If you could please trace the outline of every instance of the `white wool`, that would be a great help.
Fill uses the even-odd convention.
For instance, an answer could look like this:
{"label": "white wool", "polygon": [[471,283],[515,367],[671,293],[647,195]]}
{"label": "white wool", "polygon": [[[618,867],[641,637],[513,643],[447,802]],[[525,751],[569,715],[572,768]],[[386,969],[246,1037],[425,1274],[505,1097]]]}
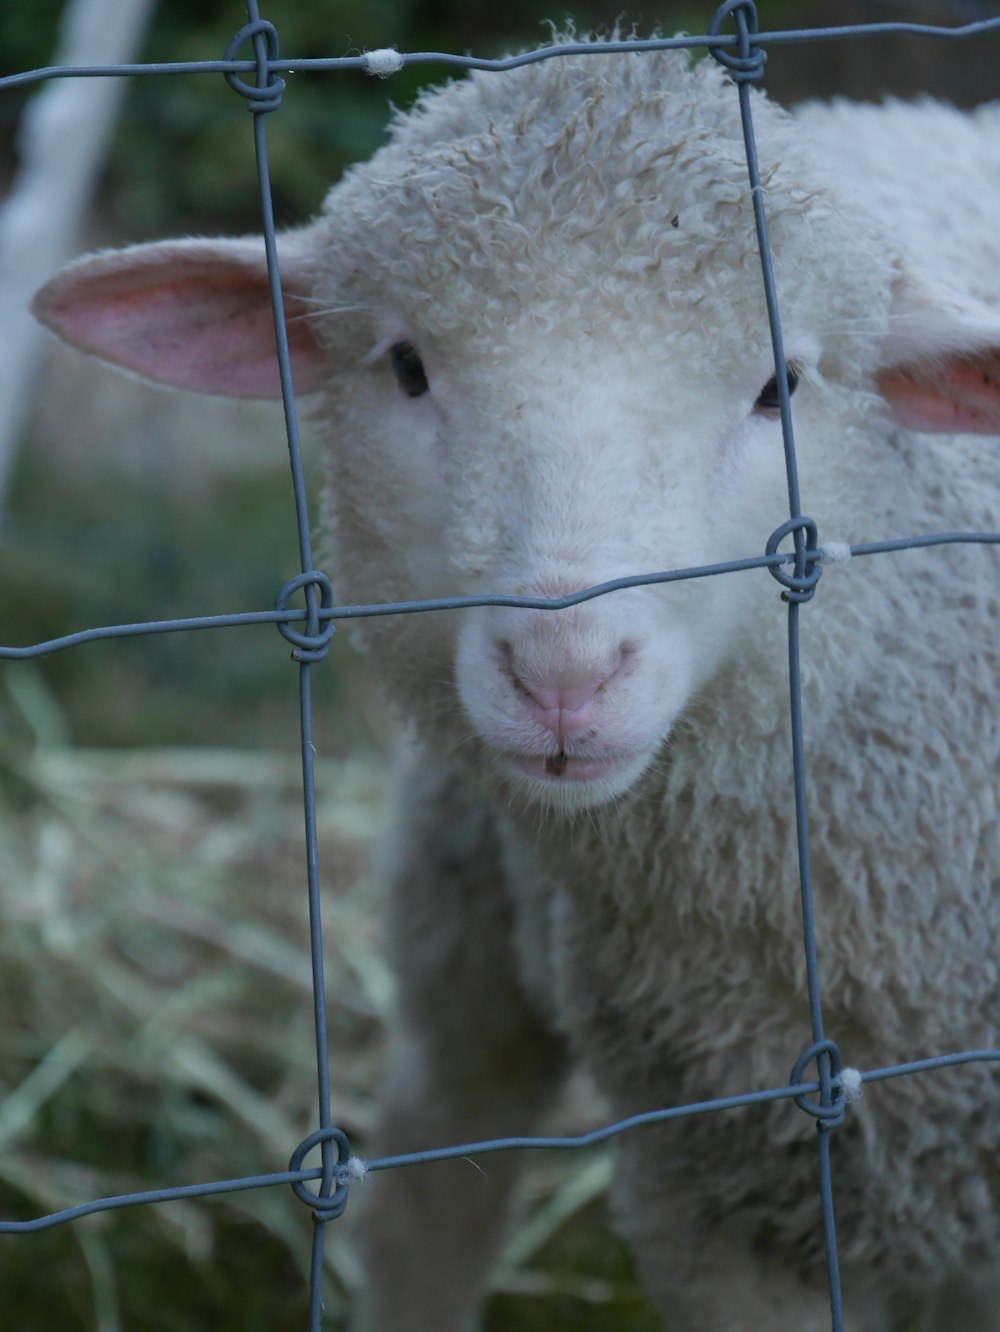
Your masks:
{"label": "white wool", "polygon": [[[392,143],[330,194],[327,217],[338,244],[329,268],[328,304],[393,311],[373,318],[367,344],[405,336],[423,355],[432,393],[404,402],[386,370],[377,384],[337,372],[319,410],[337,457],[330,499],[335,565],[352,600],[443,592],[507,591],[553,596],[624,573],[713,562],[755,551],[786,515],[778,428],[742,415],[773,372],[734,92],[711,63],[621,58],[530,67],[509,80],[481,76],[427,97],[396,124]],[[469,1117],[468,1049],[496,1024],[494,944],[442,862],[510,894],[517,962],[533,1004],[580,1051],[618,1114],[780,1083],[804,1042],[804,975],[791,804],[784,628],[776,584],[764,573],[621,594],[555,616],[494,610],[361,626],[372,669],[421,738],[400,779],[405,815],[391,872],[402,1025],[432,1032],[412,1081],[395,1072],[382,1123],[386,1147],[445,1140],[437,1097],[451,1085],[445,1120],[457,1139],[524,1130],[531,1100],[518,1081],[530,1044],[513,994],[504,1001],[518,1054],[500,1038],[481,1070],[511,1112]],[[855,201],[874,165],[815,148],[800,124],[757,97],[754,104],[787,350],[805,370],[793,401],[805,507],[817,519],[824,563],[848,564],[801,613],[817,929],[830,1032],[864,1065],[996,1042],[997,920],[989,885],[1000,871],[1000,831],[992,789],[999,761],[996,551],[970,547],[849,562],[851,542],[950,528],[998,528],[995,446],[907,432],[879,404],[875,376],[888,332],[919,355],[942,319],[905,297],[904,265],[980,300],[1000,302],[1000,271],[992,260],[1000,173],[972,169],[1000,140],[946,108],[918,108],[917,117],[960,125],[961,149],[929,193],[917,171],[908,183],[873,108],[858,129],[844,106],[828,112],[914,192],[898,228],[888,198],[872,213]],[[617,1213],[668,1326],[798,1332],[826,1327],[814,1152],[794,1109],[694,1118],[623,1140],[614,1185]],[[980,1070],[887,1086],[836,1133],[836,1188],[849,1326],[883,1329],[878,1310],[936,1298],[935,1287],[973,1267],[989,1291],[1000,1201],[997,1173],[969,1192],[996,1148],[989,1111],[996,1075]],[[570,663],[602,683],[589,716],[593,733],[638,756],[600,774],[579,798],[504,756],[542,746],[544,712],[523,703]],[[447,1300],[429,1297],[423,1328],[456,1329],[477,1288],[473,1242],[446,1253],[425,1242],[439,1282],[467,1273]],[[930,194],[947,205],[956,238],[940,271],[914,223]],[[406,1326],[414,1295],[373,1290],[362,1325],[388,1332]],[[360,336],[348,317],[329,324],[334,368]],[[435,1214],[477,1215],[472,1199],[449,1189]],[[401,1223],[388,1184],[372,1232]],[[431,1002],[427,968],[463,975]],[[986,1301],[967,1332],[991,1330],[994,1307]],[[620,665],[621,645],[646,635],[646,649]],[[424,1190],[406,1214],[422,1234]],[[848,1070],[845,1098],[861,1091]]]}
{"label": "white wool", "polygon": [[821,562],[835,564],[846,563],[852,556],[851,543],[836,541],[824,540],[822,551]]}
{"label": "white wool", "polygon": [[352,1181],[359,1181],[365,1178],[369,1172],[369,1168],[367,1162],[361,1157],[357,1155],[352,1155],[348,1160],[342,1169],[343,1176]]}
{"label": "white wool", "polygon": [[[472,79],[425,99],[396,125],[392,143],[331,193],[326,209],[335,238],[327,300],[394,313],[373,319],[368,345],[405,335],[423,355],[432,393],[404,402],[386,370],[379,385],[338,372],[319,409],[338,459],[330,498],[336,567],[352,600],[483,590],[557,595],[625,572],[708,563],[757,550],[786,514],[778,428],[739,417],[773,373],[734,93],[711,64],[601,58]],[[524,1131],[530,1098],[518,1082],[526,1057],[503,1044],[482,1069],[511,1112],[469,1117],[468,1048],[497,1003],[488,937],[440,864],[468,863],[469,894],[507,879],[519,971],[535,1005],[582,1054],[618,1114],[780,1083],[805,1040],[803,963],[791,805],[784,635],[777,585],[766,574],[620,594],[556,616],[504,610],[363,625],[370,665],[422,739],[400,782],[405,813],[392,872],[402,1025],[435,1031],[417,1065],[418,1113],[395,1072],[382,1126],[387,1149],[445,1140],[437,1097],[451,1084],[446,1122],[457,1139]],[[991,788],[999,761],[996,552],[968,548],[850,563],[803,611],[804,681],[819,952],[831,1030],[848,1058],[871,1064],[995,1041],[999,968],[990,884],[1000,865],[1000,832]],[[873,214],[854,202],[863,169],[816,150],[797,121],[754,98],[787,349],[806,369],[793,400],[805,507],[817,519],[824,563],[847,564],[851,543],[926,530],[1000,527],[994,447],[905,432],[877,402],[874,374],[887,328],[920,351],[935,320],[893,314],[893,294],[908,245],[886,202]],[[622,1141],[613,1194],[648,1287],[671,1327],[801,1332],[826,1326],[814,1152],[793,1108],[688,1120]],[[973,1266],[988,1290],[1000,1209],[996,1174],[958,1206],[954,1199],[996,1151],[988,1107],[997,1079],[980,1070],[886,1087],[836,1133],[836,1191],[850,1328],[881,1328],[870,1273],[886,1306],[935,1297],[934,1286]],[[503,757],[539,747],[543,713],[522,700],[572,660],[606,683],[595,697],[591,726],[637,757],[602,775],[576,800]],[[993,221],[975,219],[983,195],[1000,207],[1000,176],[970,170],[990,136],[960,117],[963,149],[931,193],[961,218],[943,276],[964,295],[1000,301]],[[473,1242],[445,1253],[425,1243],[439,1283],[467,1272],[448,1300],[429,1297],[422,1327],[455,1329],[476,1288]],[[414,1296],[373,1290],[362,1323],[385,1332],[406,1326]],[[648,668],[621,669],[620,645],[648,632]],[[329,324],[334,367],[359,336],[347,317]],[[429,1001],[427,969],[451,966],[465,978]],[[448,1189],[436,1214],[478,1215],[471,1197]],[[401,1221],[387,1183],[372,1235]],[[911,256],[921,277],[939,277],[919,233]],[[846,136],[878,142],[878,111],[856,132],[842,107]],[[519,1052],[529,1045],[512,995],[505,1002]],[[968,1332],[993,1328],[990,1301],[968,1320]],[[406,1215],[422,1234],[425,1189]],[[850,173],[849,207],[837,192],[840,172]],[[914,216],[929,193],[915,180]],[[334,441],[365,439],[357,454]],[[848,1070],[845,1099],[861,1091]]]}
{"label": "white wool", "polygon": [[840,1083],[844,1096],[845,1101],[849,1104],[855,1104],[861,1099],[864,1090],[861,1071],[855,1068],[846,1067],[841,1070]]}
{"label": "white wool", "polygon": [[403,59],[399,52],[393,48],[383,48],[365,53],[366,72],[370,74],[384,79],[397,72],[403,67]]}

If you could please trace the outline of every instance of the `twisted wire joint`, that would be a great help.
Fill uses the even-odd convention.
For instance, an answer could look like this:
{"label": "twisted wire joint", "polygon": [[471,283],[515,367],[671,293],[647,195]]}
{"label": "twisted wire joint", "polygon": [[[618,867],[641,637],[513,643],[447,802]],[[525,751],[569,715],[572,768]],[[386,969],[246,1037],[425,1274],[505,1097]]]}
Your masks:
{"label": "twisted wire joint", "polygon": [[[301,1171],[307,1154],[318,1146],[322,1148],[322,1174],[317,1192],[313,1192],[304,1181],[292,1182],[291,1187],[296,1196],[313,1210],[314,1220],[318,1223],[336,1219],[345,1211],[348,1198],[348,1186],[346,1179],[350,1177],[351,1151],[347,1135],[336,1126],[315,1130],[297,1146],[290,1159],[289,1171]],[[337,1143],[337,1159],[334,1163],[327,1147],[328,1143]]]}
{"label": "twisted wire joint", "polygon": [[768,570],[784,589],[781,598],[787,602],[803,603],[812,599],[822,571],[822,554],[817,547],[817,525],[811,518],[800,516],[781,524],[769,537],[766,546],[766,555],[771,556],[777,554],[780,543],[788,535],[795,536],[795,559],[791,572],[783,565],[771,565]]}
{"label": "twisted wire joint", "polygon": [[[330,609],[333,604],[333,593],[329,577],[320,571],[310,570],[290,579],[280,591],[275,601],[275,610],[282,612],[286,610],[289,598],[300,589],[306,589],[307,612],[304,632],[295,628],[288,622],[279,622],[277,627],[282,636],[293,645],[292,659],[299,662],[313,662],[321,660],[326,656],[335,632],[335,626],[332,620],[321,623],[318,612],[322,609]],[[317,604],[316,592],[317,588],[320,595]]]}
{"label": "twisted wire joint", "polygon": [[713,44],[708,47],[710,54],[729,71],[731,78],[738,83],[757,81],[763,76],[766,53],[750,39],[759,32],[759,22],[756,7],[752,0],[726,0],[715,13],[709,26],[709,36],[719,36],[723,21],[731,15],[735,20],[739,41],[736,49],[720,44]]}
{"label": "twisted wire joint", "polygon": [[257,64],[257,84],[247,83],[234,72],[225,73],[224,78],[232,89],[248,100],[248,110],[257,115],[270,112],[279,108],[286,83],[269,68],[278,58],[278,41],[277,32],[273,25],[265,20],[257,20],[242,27],[233,38],[226,49],[224,60],[233,61],[238,58],[239,49],[245,42],[253,40],[255,57]]}

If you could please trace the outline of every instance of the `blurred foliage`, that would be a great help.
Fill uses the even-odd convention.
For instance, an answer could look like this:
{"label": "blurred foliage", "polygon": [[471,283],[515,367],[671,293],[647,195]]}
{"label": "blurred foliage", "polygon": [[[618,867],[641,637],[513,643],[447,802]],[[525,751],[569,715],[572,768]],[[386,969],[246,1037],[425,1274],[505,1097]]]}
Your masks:
{"label": "blurred foliage", "polygon": [[[86,477],[56,469],[42,452],[28,449],[18,469],[0,559],[3,594],[4,641],[38,642],[88,626],[267,609],[298,563],[287,470],[252,470],[246,475],[206,476],[194,489],[154,488],[143,478],[115,473],[104,463]],[[39,659],[35,666],[59,703],[69,734],[77,744],[117,747],[131,744],[238,744],[248,748],[292,746],[296,717],[296,672],[289,659],[291,649],[269,625],[96,642]],[[384,747],[388,723],[356,656],[342,634],[335,639],[329,663],[317,673],[316,744],[324,755]],[[0,688],[0,730],[12,737],[20,728]]]}
{"label": "blurred foliage", "polygon": [[[109,166],[104,193],[115,229],[131,239],[189,230],[253,230],[258,224],[255,169],[245,106],[219,75],[134,79]],[[391,104],[407,106],[420,86],[447,77],[443,70],[424,67],[402,71],[388,84],[359,72],[290,75],[280,115],[271,116],[268,125],[276,214],[281,225],[303,220],[317,208],[327,187],[350,162],[369,156],[382,139]],[[339,56],[390,45],[406,50],[474,51],[490,57],[542,41],[548,19],[565,15],[544,0],[510,0],[500,8],[448,0],[310,0],[270,14],[278,27],[282,54],[304,58]],[[145,62],[219,59],[247,17],[241,0],[160,0],[141,57]],[[0,19],[0,75],[50,63],[59,0],[40,0],[34,5],[12,6]],[[710,6],[669,1],[655,6],[656,20],[673,30],[705,22]],[[617,0],[586,0],[571,7],[575,23],[582,29],[615,23],[622,11]],[[7,96],[3,115],[8,130],[26,93]],[[145,169],[155,159],[156,171]]]}

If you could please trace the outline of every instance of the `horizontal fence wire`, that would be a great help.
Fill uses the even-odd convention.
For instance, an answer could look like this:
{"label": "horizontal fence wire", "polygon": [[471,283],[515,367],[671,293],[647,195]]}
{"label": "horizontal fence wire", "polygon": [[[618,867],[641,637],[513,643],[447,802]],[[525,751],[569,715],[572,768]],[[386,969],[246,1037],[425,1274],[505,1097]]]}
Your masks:
{"label": "horizontal fence wire", "polygon": [[[809,853],[799,649],[799,610],[813,597],[824,565],[861,557],[957,543],[998,544],[1000,532],[929,533],[860,543],[819,542],[816,526],[800,508],[792,416],[764,204],[757,164],[749,88],[762,76],[766,48],[802,42],[876,39],[904,35],[959,41],[1000,31],[1000,15],[952,27],[899,21],[761,33],[752,0],[729,0],[718,9],[706,34],[634,41],[566,43],[495,60],[437,52],[376,51],[336,58],[290,59],[279,56],[276,29],[260,17],[257,0],[247,0],[248,24],[235,35],[223,60],[38,69],[0,79],[0,92],[53,78],[222,74],[254,113],[254,139],[302,570],[280,590],[273,609],[88,628],[26,646],[0,646],[0,659],[35,658],[102,640],[273,623],[291,643],[299,669],[306,856],[317,1070],[318,1128],[293,1149],[289,1170],[100,1198],[26,1221],[0,1221],[0,1234],[27,1234],[112,1209],[289,1185],[312,1210],[315,1226],[311,1260],[309,1329],[318,1332],[322,1321],[322,1265],[325,1224],[342,1214],[352,1181],[367,1173],[501,1151],[585,1148],[649,1124],[791,1099],[817,1122],[820,1197],[833,1332],[842,1332],[843,1320],[829,1147],[831,1131],[843,1122],[847,1104],[865,1084],[1000,1059],[999,1049],[971,1049],[863,1071],[843,1069],[838,1049],[824,1032]],[[773,573],[787,603],[792,755],[804,946],[812,1042],[794,1061],[787,1085],[640,1113],[575,1137],[515,1137],[455,1144],[358,1161],[344,1132],[331,1122],[327,1027],[313,764],[311,671],[328,649],[337,622],[361,618],[500,606],[543,612],[564,609],[623,589],[731,574],[762,567]],[[620,53],[634,55],[678,48],[707,51],[731,73],[739,98],[782,421],[790,516],[766,541],[764,553],[716,564],[622,577],[553,599],[493,595],[445,597],[367,605],[336,605],[328,576],[313,568],[309,516],[278,270],[268,171],[265,114],[280,108],[284,71],[355,71],[385,76],[407,66],[430,65],[498,73],[543,60]],[[319,1166],[304,1164],[318,1150]],[[306,606],[288,605],[299,594]],[[238,55],[249,43],[253,57]]]}
{"label": "horizontal fence wire", "polygon": [[[269,73],[298,72],[373,71],[373,52],[350,56],[319,58],[266,58],[262,61],[239,59],[47,67],[0,78],[0,91],[50,79],[76,77],[169,76],[183,74],[256,74],[263,66]],[[444,52],[397,52],[399,67],[429,64],[463,71],[474,70],[502,72],[548,59],[579,55],[594,55],[678,49],[736,48],[739,35],[719,33],[710,37],[688,35],[623,42],[570,43],[540,48],[505,58],[489,59]],[[755,32],[754,45],[763,48],[797,43],[910,36],[939,40],[961,40],[993,32],[1000,28],[1000,16],[980,19],[956,26],[897,21],[815,28]]]}
{"label": "horizontal fence wire", "polygon": [[[436,611],[454,611],[479,607],[505,607],[544,611],[566,609],[623,589],[672,583],[761,568],[774,569],[795,564],[795,554],[778,552],[710,565],[620,577],[554,599],[493,594],[474,596],[454,596],[370,604],[320,605],[315,615],[319,623]],[[33,644],[21,646],[0,645],[0,661],[40,657],[95,641],[158,634],[268,624],[293,624],[307,620],[306,610],[286,608],[93,627]],[[920,535],[883,541],[846,544],[831,555],[822,547],[805,553],[806,566],[877,554],[953,544],[999,544],[1000,533],[978,532],[952,532]],[[286,599],[283,591],[277,600]]]}

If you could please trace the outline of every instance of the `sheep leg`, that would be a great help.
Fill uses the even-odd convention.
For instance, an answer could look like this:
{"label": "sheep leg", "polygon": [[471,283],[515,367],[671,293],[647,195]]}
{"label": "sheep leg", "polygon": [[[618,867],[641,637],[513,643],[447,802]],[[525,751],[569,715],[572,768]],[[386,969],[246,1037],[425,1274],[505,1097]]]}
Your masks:
{"label": "sheep leg", "polygon": [[[560,1081],[564,1063],[561,1044],[543,1028],[521,985],[511,939],[512,913],[505,886],[500,845],[490,811],[470,793],[468,784],[420,755],[410,760],[400,785],[407,801],[392,850],[390,940],[400,985],[389,1067],[377,1135],[377,1150],[394,1154],[528,1132]],[[523,1153],[500,1152],[474,1161],[468,1158],[373,1173],[366,1182],[365,1281],[356,1325],[364,1332],[464,1332],[475,1327],[482,1289],[503,1235],[508,1203]]]}
{"label": "sheep leg", "polygon": [[964,1332],[994,1332],[998,1325],[998,1312],[1000,1308],[1000,1274],[994,1269],[989,1277],[984,1278],[982,1273],[975,1272],[956,1277],[946,1282],[924,1309],[923,1318],[914,1323],[914,1332],[945,1332],[949,1328],[960,1329]]}
{"label": "sheep leg", "polygon": [[[668,1129],[643,1130],[620,1140],[614,1190],[616,1221],[633,1248],[642,1284],[672,1332],[830,1332],[832,1318],[829,1294],[820,1272],[808,1285],[787,1259],[763,1255],[735,1243],[732,1233],[707,1224],[701,1214],[702,1198],[689,1198],[671,1177],[669,1162],[679,1143]],[[844,1271],[844,1332],[890,1332],[893,1323],[882,1291],[873,1288],[863,1275]]]}

